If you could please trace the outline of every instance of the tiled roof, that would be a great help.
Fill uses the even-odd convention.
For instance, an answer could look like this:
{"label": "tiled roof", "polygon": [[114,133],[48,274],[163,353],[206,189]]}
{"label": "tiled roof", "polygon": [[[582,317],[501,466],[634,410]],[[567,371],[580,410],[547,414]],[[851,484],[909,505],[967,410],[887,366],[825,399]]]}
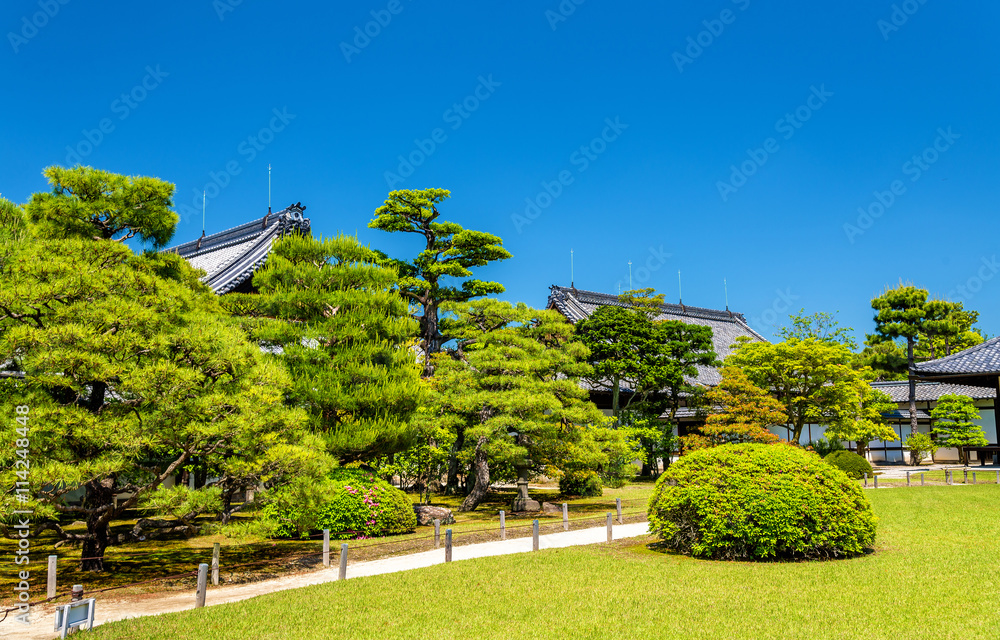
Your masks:
{"label": "tiled roof", "polygon": [[[935,401],[943,395],[950,394],[955,394],[968,396],[974,399],[990,399],[996,397],[996,390],[992,388],[940,382],[916,382],[916,401]],[[889,395],[896,403],[907,402],[909,397],[908,381],[898,381],[874,382],[870,386]]]}
{"label": "tiled roof", "polygon": [[[712,328],[714,350],[719,360],[725,359],[732,351],[737,337],[745,336],[753,340],[766,342],[765,338],[749,327],[743,315],[739,313],[673,304],[662,304],[656,320],[676,320],[691,324],[708,326]],[[551,286],[548,302],[548,308],[557,310],[574,323],[589,317],[598,307],[611,305],[624,307],[629,306],[620,301],[618,296],[557,286]],[[693,382],[711,386],[717,385],[721,379],[719,371],[715,367],[698,366],[699,374]]]}
{"label": "tiled roof", "polygon": [[916,364],[913,369],[919,374],[934,375],[957,375],[1000,374],[1000,336],[989,340],[960,352],[941,358]]}
{"label": "tiled roof", "polygon": [[230,292],[251,278],[254,272],[263,265],[270,251],[273,241],[289,232],[295,231],[309,233],[311,221],[303,216],[304,206],[298,203],[279,211],[231,229],[166,249],[165,252],[173,252],[187,259],[193,267],[205,270],[207,275],[201,279],[219,295]]}
{"label": "tiled roof", "polygon": [[[910,413],[908,409],[898,409],[893,411],[881,414],[884,419],[896,419],[910,421]],[[916,413],[918,420],[930,420],[931,418],[930,414],[924,410],[918,409]]]}

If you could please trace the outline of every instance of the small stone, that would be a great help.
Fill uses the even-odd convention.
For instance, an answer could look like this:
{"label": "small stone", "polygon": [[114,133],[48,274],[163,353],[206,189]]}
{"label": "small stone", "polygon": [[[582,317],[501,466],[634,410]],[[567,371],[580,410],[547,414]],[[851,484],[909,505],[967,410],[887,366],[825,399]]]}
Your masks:
{"label": "small stone", "polygon": [[414,509],[417,519],[418,525],[426,526],[433,525],[434,519],[440,519],[442,525],[454,524],[455,520],[451,510],[446,508],[427,505],[414,505]]}
{"label": "small stone", "polygon": [[548,502],[542,502],[542,512],[562,515],[562,505]]}

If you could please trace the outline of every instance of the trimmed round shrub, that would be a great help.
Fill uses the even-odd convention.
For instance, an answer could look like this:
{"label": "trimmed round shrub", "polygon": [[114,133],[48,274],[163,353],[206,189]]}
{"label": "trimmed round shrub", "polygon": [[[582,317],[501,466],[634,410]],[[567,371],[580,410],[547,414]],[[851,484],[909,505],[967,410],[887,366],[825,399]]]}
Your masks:
{"label": "trimmed round shrub", "polygon": [[850,477],[854,479],[861,479],[866,472],[870,478],[873,476],[873,469],[870,463],[863,457],[853,452],[845,450],[831,452],[823,458],[823,460],[844,472]]}
{"label": "trimmed round shrub", "polygon": [[375,537],[407,533],[415,530],[417,522],[412,502],[403,492],[369,472],[357,469],[338,469],[329,475],[320,490],[322,497],[316,504],[307,506],[303,503],[285,499],[268,504],[262,511],[262,516],[274,523],[273,535],[280,537],[305,536],[312,530],[330,529],[331,538],[343,539]]}
{"label": "trimmed round shrub", "polygon": [[603,485],[600,477],[597,472],[590,470],[570,470],[565,472],[559,482],[559,487],[561,495],[569,495],[585,497],[598,497],[603,495]]}
{"label": "trimmed round shrub", "polygon": [[873,545],[877,521],[862,489],[841,471],[825,463],[815,454],[787,445],[740,444],[719,446],[692,452],[670,466],[657,482],[648,507],[650,530],[658,535],[668,548],[700,558],[756,560],[783,558],[828,558],[858,555]]}

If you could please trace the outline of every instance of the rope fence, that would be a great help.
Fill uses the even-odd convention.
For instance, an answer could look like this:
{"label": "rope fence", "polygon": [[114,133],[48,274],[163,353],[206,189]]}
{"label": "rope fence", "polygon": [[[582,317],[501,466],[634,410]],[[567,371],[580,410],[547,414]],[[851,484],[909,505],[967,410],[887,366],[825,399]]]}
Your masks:
{"label": "rope fence", "polygon": [[[355,563],[379,556],[379,549],[393,545],[391,555],[407,555],[418,550],[428,551],[441,548],[441,521],[435,520],[433,524],[435,532],[431,534],[371,542],[367,539],[353,541],[357,546],[342,545],[339,553],[332,553],[330,547],[331,532],[327,530],[307,537],[311,539],[321,538],[322,548],[320,552],[274,558],[263,558],[233,565],[222,565],[222,549],[219,543],[213,545],[211,563],[199,563],[198,569],[89,591],[87,596],[161,582],[197,577],[196,606],[203,606],[209,566],[213,587],[220,584],[219,573],[223,570],[229,574],[231,584],[236,571],[251,568],[258,570],[278,564],[291,565],[314,559],[325,568],[331,567],[331,555],[338,557],[340,568],[339,579],[346,579],[348,552]],[[529,523],[508,525],[506,512],[499,510],[497,520],[491,520],[490,526],[454,530],[450,528],[446,530],[446,561],[451,561],[451,548],[482,542],[535,537],[534,549],[537,550],[537,537],[546,533],[576,530],[593,527],[595,523],[607,523],[610,533],[613,523],[622,524],[645,521],[647,499],[626,500],[616,499],[615,511],[599,515],[587,515],[569,518],[569,504],[563,502],[562,517],[552,512],[538,513]],[[59,558],[55,555],[49,555],[46,599],[25,603],[29,608],[48,604],[70,595],[74,602],[83,598],[83,592],[75,589],[58,593],[56,572]],[[73,563],[98,559],[112,562],[161,554],[155,551],[117,552],[114,557],[62,558]],[[256,547],[269,548],[268,543],[254,543],[246,545],[231,545],[224,548],[231,555],[249,552]],[[6,621],[10,613],[20,610],[21,605],[1,610],[0,623]],[[334,532],[335,536],[356,535],[356,530]],[[583,504],[581,510],[592,511],[592,505]]]}

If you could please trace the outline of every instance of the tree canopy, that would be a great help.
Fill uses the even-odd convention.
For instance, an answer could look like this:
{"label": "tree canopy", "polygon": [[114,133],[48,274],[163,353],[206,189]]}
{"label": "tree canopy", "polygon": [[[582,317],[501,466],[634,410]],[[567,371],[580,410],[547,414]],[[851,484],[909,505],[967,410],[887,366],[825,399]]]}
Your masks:
{"label": "tree canopy", "polygon": [[968,462],[967,455],[962,448],[966,446],[983,446],[988,444],[981,426],[974,423],[981,419],[981,415],[972,398],[968,396],[957,394],[945,394],[940,397],[931,413],[934,423],[932,432],[939,446],[959,448],[960,460],[964,463]]}
{"label": "tree canopy", "polygon": [[424,355],[425,375],[432,374],[431,356],[439,352],[449,337],[442,330],[438,309],[446,302],[463,302],[491,294],[502,293],[505,289],[500,283],[474,278],[472,269],[510,258],[511,254],[503,248],[501,238],[488,233],[465,229],[455,222],[441,221],[437,206],[450,197],[450,191],[442,189],[393,190],[367,226],[389,232],[411,233],[424,237],[424,249],[410,260],[392,260],[391,264],[398,270],[400,277],[397,285],[401,294],[418,308],[420,345]]}

